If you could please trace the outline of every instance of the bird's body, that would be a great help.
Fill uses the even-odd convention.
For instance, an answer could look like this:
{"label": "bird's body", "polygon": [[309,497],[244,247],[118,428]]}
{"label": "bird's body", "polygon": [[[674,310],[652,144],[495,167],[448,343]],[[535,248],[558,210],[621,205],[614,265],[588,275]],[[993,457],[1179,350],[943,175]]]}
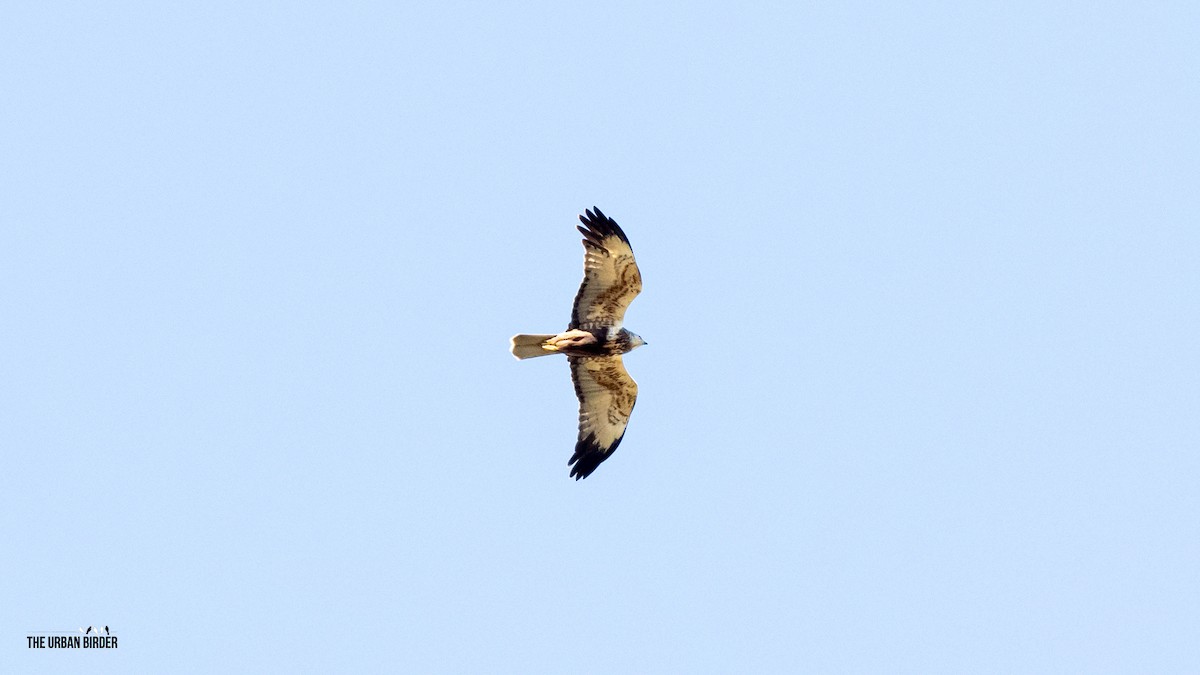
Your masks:
{"label": "bird's body", "polygon": [[556,335],[521,335],[513,337],[513,353],[519,359],[530,358],[558,353],[578,357],[622,355],[645,343],[639,336],[623,328],[607,327],[587,330],[579,329],[572,329]]}
{"label": "bird's body", "polygon": [[571,475],[577,480],[588,476],[613,453],[623,438],[637,395],[637,386],[624,367],[621,356],[646,343],[641,337],[622,327],[625,310],[641,290],[641,276],[627,238],[615,221],[594,208],[581,217],[585,252],[584,279],[576,296],[568,331],[556,334],[523,334],[512,337],[511,350],[516,359],[524,359],[560,353],[568,357],[575,389],[580,405],[579,434],[574,453],[569,462],[572,467]]}

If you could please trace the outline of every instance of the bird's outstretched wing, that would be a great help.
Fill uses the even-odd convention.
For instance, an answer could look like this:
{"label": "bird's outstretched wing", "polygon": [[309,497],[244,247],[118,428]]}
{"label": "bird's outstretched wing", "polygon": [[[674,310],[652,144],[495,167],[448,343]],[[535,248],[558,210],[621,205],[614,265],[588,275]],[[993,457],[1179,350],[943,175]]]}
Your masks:
{"label": "bird's outstretched wing", "polygon": [[575,299],[569,328],[619,327],[622,323],[626,309],[642,288],[641,275],[627,237],[615,221],[604,215],[598,208],[594,207],[579,217],[584,226],[577,227],[584,236],[583,244],[585,249],[584,278]]}
{"label": "bird's outstretched wing", "polygon": [[623,437],[638,394],[637,384],[624,368],[620,355],[595,357],[570,357],[570,367],[575,390],[580,403],[579,435],[574,453],[568,463],[572,467],[570,475],[578,480],[589,475],[616,450]]}

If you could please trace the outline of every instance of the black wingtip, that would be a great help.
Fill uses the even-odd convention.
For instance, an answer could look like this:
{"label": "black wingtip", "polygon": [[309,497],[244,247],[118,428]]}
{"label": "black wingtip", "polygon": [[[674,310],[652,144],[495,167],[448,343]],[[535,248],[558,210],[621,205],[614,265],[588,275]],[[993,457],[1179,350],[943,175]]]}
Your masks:
{"label": "black wingtip", "polygon": [[623,434],[609,448],[601,448],[598,444],[593,433],[578,441],[574,453],[568,462],[571,467],[570,477],[573,477],[577,481],[592,474],[596,468],[613,454],[623,439]]}
{"label": "black wingtip", "polygon": [[[616,221],[605,215],[598,207],[594,206],[590,209],[585,209],[585,214],[579,216],[579,219],[588,230],[600,239],[610,236],[616,236],[625,243],[629,244],[627,237]],[[585,232],[585,237],[590,233]]]}

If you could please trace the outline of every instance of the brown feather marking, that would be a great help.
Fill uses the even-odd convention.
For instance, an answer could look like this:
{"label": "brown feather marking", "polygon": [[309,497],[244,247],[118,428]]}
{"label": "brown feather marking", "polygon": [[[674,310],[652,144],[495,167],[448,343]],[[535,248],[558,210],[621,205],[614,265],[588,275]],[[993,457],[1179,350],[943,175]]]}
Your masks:
{"label": "brown feather marking", "polygon": [[619,360],[606,359],[602,361],[592,361],[589,366],[595,363],[596,367],[587,367],[588,371],[599,386],[605,390],[613,397],[606,414],[609,423],[615,425],[622,425],[627,424],[633,407],[635,398],[625,386],[629,376],[623,374],[623,369]]}
{"label": "brown feather marking", "polygon": [[612,322],[616,322],[616,317],[623,314],[623,310],[637,293],[641,283],[640,273],[631,255],[623,254],[614,261],[613,267],[619,270],[617,282],[597,295],[593,300],[587,315],[589,319],[598,319],[602,318]]}

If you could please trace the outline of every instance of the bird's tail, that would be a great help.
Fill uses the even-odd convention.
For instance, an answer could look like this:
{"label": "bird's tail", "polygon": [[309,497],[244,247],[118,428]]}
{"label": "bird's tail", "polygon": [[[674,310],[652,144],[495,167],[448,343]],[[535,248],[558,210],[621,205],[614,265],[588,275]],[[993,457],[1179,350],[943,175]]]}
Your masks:
{"label": "bird's tail", "polygon": [[511,342],[511,352],[518,359],[525,359],[548,355],[556,353],[555,351],[546,350],[541,347],[549,339],[556,336],[553,334],[520,334],[512,337]]}

